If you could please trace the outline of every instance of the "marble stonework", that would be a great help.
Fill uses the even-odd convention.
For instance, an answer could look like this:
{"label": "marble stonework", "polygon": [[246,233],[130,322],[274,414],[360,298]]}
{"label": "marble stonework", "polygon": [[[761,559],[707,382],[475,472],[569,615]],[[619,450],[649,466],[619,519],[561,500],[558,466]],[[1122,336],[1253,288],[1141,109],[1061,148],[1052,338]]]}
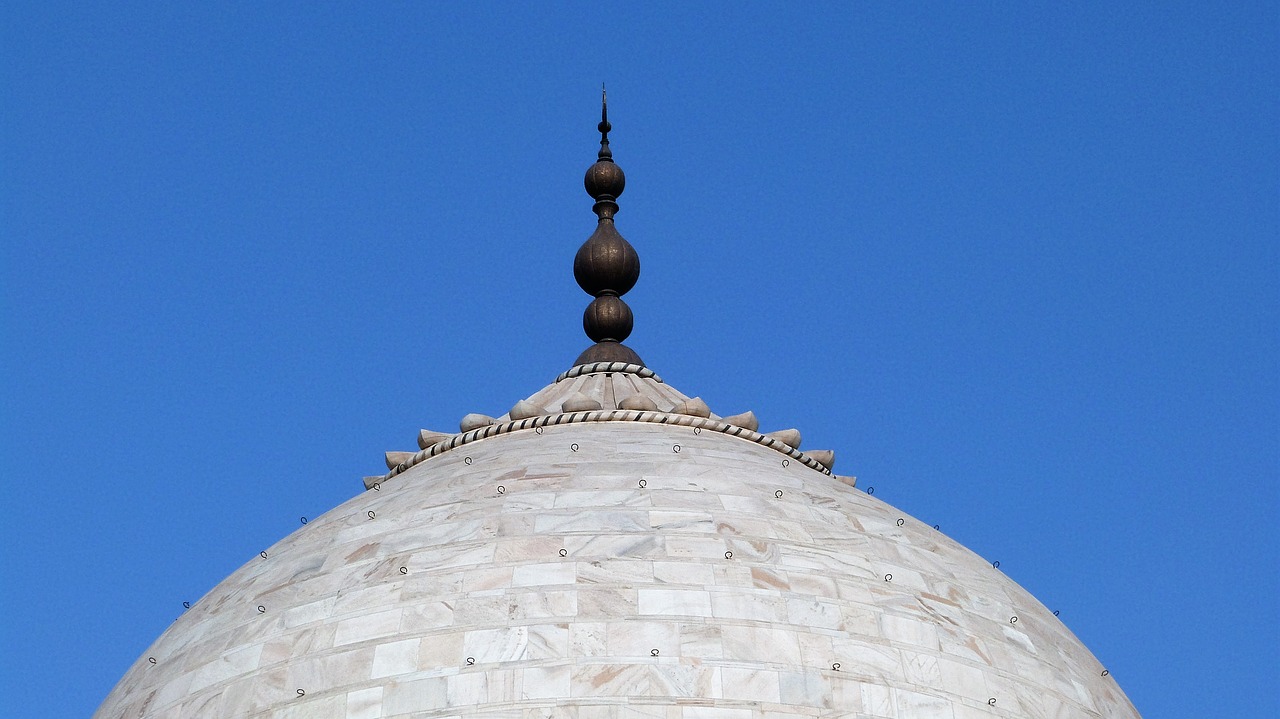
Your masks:
{"label": "marble stonework", "polygon": [[140,657],[94,716],[105,718],[246,717],[280,719],[443,717],[619,719],[751,719],[782,717],[942,719],[1136,717],[1137,713],[1103,667],[1051,612],[991,565],[941,533],[876,499],[758,444],[728,435],[657,424],[614,422],[562,425],[493,436],[428,459],[313,520],[235,572],[189,609]]}

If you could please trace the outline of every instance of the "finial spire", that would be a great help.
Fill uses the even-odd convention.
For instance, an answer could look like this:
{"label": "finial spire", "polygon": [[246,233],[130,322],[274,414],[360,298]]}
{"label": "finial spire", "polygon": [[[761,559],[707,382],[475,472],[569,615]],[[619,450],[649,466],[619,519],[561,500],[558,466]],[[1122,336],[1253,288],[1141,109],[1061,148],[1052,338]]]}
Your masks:
{"label": "finial spire", "polygon": [[598,362],[624,362],[643,366],[643,362],[635,352],[621,343],[629,336],[633,326],[633,316],[630,308],[619,298],[634,286],[639,277],[640,265],[637,251],[617,232],[613,219],[619,208],[616,201],[625,188],[625,176],[620,167],[613,161],[607,133],[612,129],[607,117],[607,95],[602,85],[602,113],[598,128],[601,134],[601,146],[597,160],[588,170],[584,179],[585,189],[594,200],[593,211],[599,216],[596,230],[577,252],[574,263],[574,276],[581,288],[595,298],[584,312],[583,323],[585,333],[596,343],[581,354],[575,364],[579,365]]}
{"label": "finial spire", "polygon": [[607,93],[604,85],[602,82],[602,102],[601,121],[598,126],[598,130],[601,134],[601,147],[598,153],[598,160],[612,162],[612,154],[609,145],[608,132],[612,129],[607,117]]}

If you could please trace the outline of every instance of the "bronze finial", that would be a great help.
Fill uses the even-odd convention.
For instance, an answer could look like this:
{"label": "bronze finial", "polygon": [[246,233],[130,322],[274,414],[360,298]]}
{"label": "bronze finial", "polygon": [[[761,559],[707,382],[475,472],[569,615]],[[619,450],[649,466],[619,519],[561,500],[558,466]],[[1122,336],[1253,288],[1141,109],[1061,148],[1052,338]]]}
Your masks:
{"label": "bronze finial", "polygon": [[607,96],[602,86],[602,115],[598,128],[601,134],[601,146],[597,160],[588,170],[584,179],[585,189],[594,200],[593,211],[599,216],[596,230],[578,250],[574,263],[575,278],[582,289],[595,297],[584,313],[583,324],[585,333],[596,343],[580,355],[576,364],[620,361],[644,366],[636,352],[620,343],[629,336],[633,326],[632,310],[619,298],[635,285],[639,277],[640,265],[637,252],[617,231],[613,221],[618,209],[616,201],[625,188],[625,176],[620,167],[613,161],[607,134],[612,129],[607,118]]}

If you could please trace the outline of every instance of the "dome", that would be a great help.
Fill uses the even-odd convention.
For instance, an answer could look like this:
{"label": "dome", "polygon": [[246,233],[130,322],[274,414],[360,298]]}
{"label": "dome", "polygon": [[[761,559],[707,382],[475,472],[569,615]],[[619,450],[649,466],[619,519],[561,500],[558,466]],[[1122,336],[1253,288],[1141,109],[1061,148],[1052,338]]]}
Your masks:
{"label": "dome", "polygon": [[[581,285],[612,313],[575,366],[498,417],[468,413],[456,432],[420,431],[418,452],[387,452],[387,474],[364,478],[364,491],[255,556],[182,614],[131,667],[94,716],[104,719],[247,717],[258,719],[383,719],[484,717],[491,719],[858,719],[1120,718],[1139,716],[1101,664],[1048,609],[996,568],[934,528],[856,488],[856,478],[833,475],[834,452],[804,449],[796,428],[762,433],[754,413],[716,414],[706,403],[672,388],[622,342],[632,313],[618,297],[625,290],[589,282]],[[593,207],[599,224],[615,234],[616,195],[600,196]],[[587,274],[624,274],[638,257],[602,257]],[[600,158],[609,157],[607,117],[602,110]]]}
{"label": "dome", "polygon": [[689,400],[642,367],[578,367],[526,401],[537,404],[634,388],[660,410],[600,410],[501,420],[442,440],[253,559],[192,606],[136,661],[96,717],[573,717],[581,719],[747,717],[1137,717],[1136,712],[1104,668],[1053,614],[995,567],[933,528],[851,486],[791,446],[716,418],[672,413]]}

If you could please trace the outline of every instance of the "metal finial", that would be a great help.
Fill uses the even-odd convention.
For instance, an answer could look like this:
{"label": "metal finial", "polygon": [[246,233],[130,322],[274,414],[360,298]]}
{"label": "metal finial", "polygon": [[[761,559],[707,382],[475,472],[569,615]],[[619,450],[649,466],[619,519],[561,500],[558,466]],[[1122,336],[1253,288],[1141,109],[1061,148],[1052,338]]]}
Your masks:
{"label": "metal finial", "polygon": [[612,161],[612,154],[609,146],[608,133],[612,128],[607,118],[607,93],[604,85],[602,82],[602,106],[601,121],[598,126],[598,129],[601,134],[601,148],[598,153],[598,160]]}
{"label": "metal finial", "polygon": [[599,218],[596,230],[579,249],[574,260],[574,275],[580,287],[594,298],[583,314],[583,330],[595,343],[579,356],[576,365],[598,362],[622,362],[644,366],[643,362],[633,350],[621,343],[629,336],[633,326],[633,314],[621,297],[634,286],[639,276],[640,264],[637,252],[618,232],[614,223],[614,216],[618,210],[617,199],[625,187],[625,174],[612,158],[607,135],[611,128],[607,116],[607,96],[602,86],[602,115],[598,128],[601,134],[601,147],[597,161],[588,169],[584,179],[585,190],[596,201],[592,208]]}

